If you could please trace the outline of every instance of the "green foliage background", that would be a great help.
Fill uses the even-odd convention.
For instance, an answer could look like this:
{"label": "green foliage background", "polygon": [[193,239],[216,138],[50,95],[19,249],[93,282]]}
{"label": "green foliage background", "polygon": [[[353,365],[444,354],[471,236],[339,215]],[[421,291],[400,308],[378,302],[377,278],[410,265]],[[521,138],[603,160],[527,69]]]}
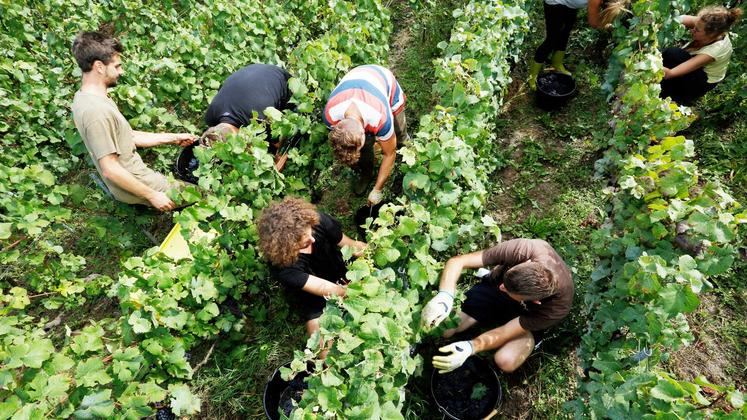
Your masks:
{"label": "green foliage background", "polygon": [[[332,161],[319,114],[325,98],[344,72],[358,63],[386,63],[391,26],[389,12],[380,1],[164,1],[0,1],[0,148],[0,409],[0,418],[137,418],[152,415],[156,407],[169,405],[177,415],[195,415],[202,405],[189,386],[194,371],[188,353],[208,341],[246,333],[244,320],[229,309],[232,300],[262,301],[268,289],[266,268],[255,249],[254,217],[271,200],[289,193],[304,195]],[[614,117],[607,151],[597,165],[599,175],[611,180],[606,222],[594,237],[600,262],[585,300],[590,322],[578,354],[590,374],[582,380],[579,398],[569,406],[580,416],[637,417],[737,417],[745,412],[740,391],[698,379],[693,383],[679,380],[663,369],[671,351],[692,341],[685,315],[698,307],[698,293],[711,287],[708,277],[726,273],[736,256],[746,215],[728,191],[708,177],[723,161],[737,180],[744,178],[744,168],[708,155],[705,174],[694,160],[694,143],[676,135],[692,122],[691,111],[658,99],[661,60],[655,47],[681,36],[671,18],[688,6],[682,1],[637,2],[627,28],[619,24],[612,35],[616,46],[607,79]],[[426,336],[417,323],[420,305],[428,298],[443,259],[500,237],[495,221],[484,214],[489,173],[505,159],[496,145],[496,120],[527,25],[523,1],[474,0],[451,12],[454,26],[436,61],[432,97],[439,104],[420,119],[412,144],[402,151],[403,193],[368,230],[369,253],[350,266],[351,284],[346,302],[330,302],[322,320],[322,337],[336,340],[325,369],[320,365],[294,418],[313,418],[323,413],[340,418],[402,418],[405,383],[422,369],[422,357],[410,355],[411,345]],[[125,44],[125,75],[111,95],[134,128],[149,131],[202,131],[202,112],[224,78],[249,62],[275,63],[289,68],[296,111],[272,117],[273,134],[283,138],[301,134],[305,141],[291,156],[292,165],[282,176],[272,169],[272,157],[263,151],[262,125],[251,125],[227,142],[201,152],[200,189],[190,188],[180,197],[197,203],[173,216],[185,233],[199,229],[217,239],[189,239],[194,260],[175,262],[145,248],[136,231],[148,224],[133,210],[106,201],[101,192],[88,187],[89,159],[72,123],[68,108],[81,76],[68,49],[77,31],[95,29],[112,32]],[[711,106],[710,122],[736,119],[744,105],[744,75],[737,74],[706,99]],[[62,328],[49,319],[110,298],[114,303],[92,319],[66,320]],[[144,153],[151,164],[167,171],[177,149],[155,149]],[[293,370],[303,369],[319,348],[316,336],[294,360]],[[699,253],[675,246],[680,236],[701,247]],[[725,398],[730,408],[710,407],[714,398]],[[254,318],[266,317],[266,308],[252,307]],[[706,397],[703,388],[714,390],[720,397]],[[696,132],[716,136],[711,126]],[[731,71],[745,66],[738,59]]]}
{"label": "green foliage background", "polygon": [[[176,264],[153,252],[124,260],[117,280],[96,273],[96,263],[70,251],[85,247],[63,232],[73,232],[81,210],[96,218],[100,202],[89,208],[91,191],[68,180],[79,179],[78,171],[88,171],[87,157],[70,118],[69,106],[81,75],[68,49],[78,31],[99,29],[114,34],[124,43],[125,76],[111,94],[134,128],[149,131],[200,131],[202,112],[224,78],[239,67],[255,61],[283,65],[296,77],[290,82],[298,112],[279,116],[273,123],[279,137],[301,133],[307,138],[302,150],[316,153],[323,148],[323,129],[317,117],[324,99],[343,73],[353,65],[382,60],[390,30],[388,15],[379,2],[304,2],[303,7],[291,2],[114,2],[0,2],[1,23],[0,97],[4,110],[0,141],[5,152],[0,159],[0,228],[3,302],[0,352],[2,392],[0,418],[93,417],[143,417],[165,401],[177,415],[195,414],[201,403],[181,381],[193,376],[186,352],[203,339],[241,328],[241,322],[222,305],[226,298],[261,292],[258,281],[266,278],[266,269],[252,246],[256,239],[253,223],[254,212],[282,193],[305,189],[302,179],[277,174],[258,134],[264,127],[252,126],[228,142],[203,153],[201,191],[189,187],[180,198],[200,203],[175,216],[187,231],[200,228],[220,234],[219,240],[191,243],[194,261]],[[121,310],[60,334],[47,334],[45,324],[54,309],[70,310],[105,293],[117,299]],[[119,248],[127,238],[110,235],[109,226],[93,222],[100,248]],[[157,168],[166,169],[175,150],[157,151],[146,155]],[[295,153],[299,178],[310,176],[304,169],[309,159]],[[115,212],[137,221],[131,210],[113,206]]]}

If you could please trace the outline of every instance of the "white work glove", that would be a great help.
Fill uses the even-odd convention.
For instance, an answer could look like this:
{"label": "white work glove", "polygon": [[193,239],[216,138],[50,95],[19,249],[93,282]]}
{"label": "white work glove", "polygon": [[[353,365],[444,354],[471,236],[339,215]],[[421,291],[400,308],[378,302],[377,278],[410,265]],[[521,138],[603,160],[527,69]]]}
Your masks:
{"label": "white work glove", "polygon": [[433,357],[432,362],[433,365],[441,374],[449,372],[458,368],[473,354],[473,348],[470,341],[461,341],[439,348],[440,353],[451,353],[450,355],[442,356],[438,355]]}
{"label": "white work glove", "polygon": [[372,206],[377,204],[381,202],[383,197],[383,194],[381,190],[377,190],[375,187],[374,189],[372,189],[368,196],[368,204]]}
{"label": "white work glove", "polygon": [[430,300],[425,306],[421,313],[421,325],[431,328],[440,324],[450,313],[453,307],[454,298],[451,293],[444,291],[439,291],[437,295]]}

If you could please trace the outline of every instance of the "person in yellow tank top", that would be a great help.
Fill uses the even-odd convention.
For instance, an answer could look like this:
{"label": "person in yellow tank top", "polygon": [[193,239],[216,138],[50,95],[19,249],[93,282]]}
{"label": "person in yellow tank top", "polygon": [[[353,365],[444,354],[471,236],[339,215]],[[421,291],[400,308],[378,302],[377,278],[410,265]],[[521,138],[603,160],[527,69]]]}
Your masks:
{"label": "person in yellow tank top", "polygon": [[665,49],[662,53],[664,69],[664,78],[661,83],[661,98],[669,97],[676,102],[683,105],[690,105],[711,90],[724,79],[733,49],[728,32],[732,25],[738,20],[742,13],[741,9],[735,8],[730,9],[720,6],[709,6],[702,9],[697,16],[681,15],[678,20],[690,30],[692,40],[682,48],[673,47]]}

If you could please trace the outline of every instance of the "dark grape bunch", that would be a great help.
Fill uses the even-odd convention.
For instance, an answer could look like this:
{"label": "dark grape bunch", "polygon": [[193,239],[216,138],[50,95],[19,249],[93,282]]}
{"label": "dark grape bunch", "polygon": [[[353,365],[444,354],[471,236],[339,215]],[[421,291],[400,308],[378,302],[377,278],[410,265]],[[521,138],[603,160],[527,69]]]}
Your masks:
{"label": "dark grape bunch", "polygon": [[308,385],[302,377],[298,376],[289,382],[288,386],[282,393],[279,400],[279,409],[287,416],[289,416],[295,408],[293,402],[298,403],[302,398],[303,393],[305,389],[308,389]]}
{"label": "dark grape bunch", "polygon": [[544,75],[537,80],[538,87],[541,91],[546,93],[552,96],[561,96],[569,93],[570,89],[557,75],[553,73],[549,73]]}
{"label": "dark grape bunch", "polygon": [[175,414],[172,412],[170,407],[159,408],[156,414],[156,420],[175,420],[176,418]]}

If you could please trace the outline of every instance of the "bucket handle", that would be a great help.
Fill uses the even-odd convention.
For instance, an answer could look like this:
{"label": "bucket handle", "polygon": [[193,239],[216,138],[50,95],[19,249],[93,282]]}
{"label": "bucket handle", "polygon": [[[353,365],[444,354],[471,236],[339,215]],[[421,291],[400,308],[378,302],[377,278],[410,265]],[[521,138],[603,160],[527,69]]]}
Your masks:
{"label": "bucket handle", "polygon": [[499,412],[497,411],[499,410],[495,409],[485,417],[484,418],[483,420],[489,420],[493,417]]}

